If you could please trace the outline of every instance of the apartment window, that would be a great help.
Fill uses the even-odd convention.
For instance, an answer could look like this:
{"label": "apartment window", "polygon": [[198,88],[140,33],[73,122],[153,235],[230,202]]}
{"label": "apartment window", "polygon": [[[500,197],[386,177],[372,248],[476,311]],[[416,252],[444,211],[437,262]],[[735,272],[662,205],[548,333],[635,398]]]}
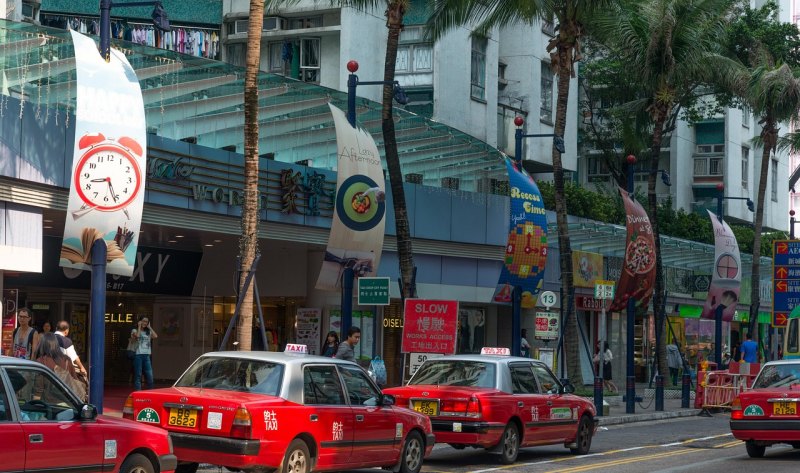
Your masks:
{"label": "apartment window", "polygon": [[720,157],[695,157],[694,162],[694,176],[717,176],[722,175],[722,169],[723,157],[719,156]]}
{"label": "apartment window", "polygon": [[540,82],[541,90],[540,120],[549,123],[553,123],[552,108],[553,110],[553,89],[554,75],[550,64],[546,62],[541,62],[541,78]]}
{"label": "apartment window", "polygon": [[267,71],[275,73],[283,73],[283,61],[282,59],[283,43],[279,42],[272,42],[268,44],[268,58]]}
{"label": "apartment window", "polygon": [[604,158],[594,157],[588,157],[587,160],[587,173],[590,177],[600,175],[608,175],[609,172],[606,160]]}
{"label": "apartment window", "polygon": [[323,20],[322,16],[314,16],[316,17],[298,18],[288,18],[288,29],[296,29],[315,28],[323,26]]}
{"label": "apartment window", "polygon": [[745,147],[742,147],[741,170],[742,180],[741,178],[742,189],[748,189],[749,173],[749,148]]}
{"label": "apartment window", "polygon": [[471,97],[481,101],[485,101],[486,71],[486,54],[488,42],[487,38],[473,37],[472,40],[471,65]]}
{"label": "apartment window", "polygon": [[696,154],[720,154],[724,153],[725,149],[724,148],[724,144],[704,144],[702,145],[697,145],[696,150]]}
{"label": "apartment window", "polygon": [[773,159],[771,163],[772,164],[771,175],[771,195],[772,201],[777,202],[778,200],[778,175],[777,173],[778,161]]}
{"label": "apartment window", "polygon": [[395,68],[397,73],[431,72],[433,68],[432,58],[433,54],[433,47],[432,43],[423,41],[422,27],[406,27],[400,34],[400,43],[398,49]]}
{"label": "apartment window", "polygon": [[749,128],[750,124],[750,120],[751,112],[750,108],[746,106],[742,106],[742,126],[745,127]]}
{"label": "apartment window", "polygon": [[301,81],[319,83],[320,61],[320,38],[302,38],[300,45],[300,63]]}

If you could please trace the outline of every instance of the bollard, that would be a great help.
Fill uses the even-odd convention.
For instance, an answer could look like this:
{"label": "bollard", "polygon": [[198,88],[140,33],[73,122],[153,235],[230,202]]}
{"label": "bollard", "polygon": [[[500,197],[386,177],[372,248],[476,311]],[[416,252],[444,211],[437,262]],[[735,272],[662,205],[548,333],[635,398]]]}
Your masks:
{"label": "bollard", "polygon": [[681,408],[690,408],[690,393],[691,375],[685,372],[682,376],[682,395]]}
{"label": "bollard", "polygon": [[664,376],[659,374],[655,376],[656,383],[655,400],[655,411],[664,411]]}
{"label": "bollard", "polygon": [[626,379],[626,414],[635,414],[635,376],[628,376]]}
{"label": "bollard", "polygon": [[603,379],[597,375],[594,379],[594,402],[597,412],[597,416],[603,416]]}

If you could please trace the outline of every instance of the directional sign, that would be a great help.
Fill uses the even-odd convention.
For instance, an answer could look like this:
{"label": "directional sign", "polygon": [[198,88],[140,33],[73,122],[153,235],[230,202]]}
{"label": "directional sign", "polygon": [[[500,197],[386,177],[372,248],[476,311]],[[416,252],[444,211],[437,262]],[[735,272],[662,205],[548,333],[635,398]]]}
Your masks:
{"label": "directional sign", "polygon": [[389,277],[360,277],[358,280],[358,305],[389,305],[390,301],[389,292]]}
{"label": "directional sign", "polygon": [[772,327],[782,327],[786,326],[788,315],[795,307],[800,306],[800,240],[778,240],[773,242],[773,288],[774,292],[773,301]]}

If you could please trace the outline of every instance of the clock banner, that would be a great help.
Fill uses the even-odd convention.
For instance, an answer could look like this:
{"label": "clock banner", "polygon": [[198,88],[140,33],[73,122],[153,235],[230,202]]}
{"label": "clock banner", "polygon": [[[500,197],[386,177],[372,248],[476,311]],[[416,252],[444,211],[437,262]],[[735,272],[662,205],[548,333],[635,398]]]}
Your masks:
{"label": "clock banner", "polygon": [[501,272],[492,301],[499,303],[511,303],[514,285],[521,287],[521,308],[534,308],[544,273],[547,256],[547,219],[541,194],[532,177],[523,169],[518,168],[515,160],[507,157],[506,162],[510,188],[510,214],[508,238]]}
{"label": "clock banner", "polygon": [[740,294],[741,276],[741,264],[740,253],[737,240],[727,223],[720,219],[712,212],[708,211],[712,224],[715,241],[715,263],[712,274],[712,278],[707,297],[700,317],[713,320],[717,311],[722,311],[722,321],[729,321],[733,320]]}
{"label": "clock banner", "polygon": [[131,277],[134,270],[144,197],[146,155],[146,127],[142,93],[135,72],[122,52],[111,48],[109,63],[103,60],[93,39],[74,31],[70,31],[75,51],[76,75],[75,144],[64,234],[60,254],[60,266],[78,269],[91,269],[91,246],[97,239],[103,239],[107,246],[107,274]]}
{"label": "clock banner", "polygon": [[609,311],[619,311],[625,309],[630,298],[635,298],[637,306],[647,306],[652,295],[656,274],[656,257],[654,236],[648,215],[640,204],[623,188],[619,188],[626,213],[626,239],[625,252],[621,274],[616,289],[614,299],[610,307]]}
{"label": "clock banner", "polygon": [[370,133],[363,128],[351,126],[342,110],[329,104],[334,121],[338,149],[337,186],[332,224],[327,247],[316,287],[323,290],[340,290],[343,271],[347,268],[354,269],[355,277],[374,276],[378,268],[384,237],[386,205],[385,198],[385,183],[380,154]]}

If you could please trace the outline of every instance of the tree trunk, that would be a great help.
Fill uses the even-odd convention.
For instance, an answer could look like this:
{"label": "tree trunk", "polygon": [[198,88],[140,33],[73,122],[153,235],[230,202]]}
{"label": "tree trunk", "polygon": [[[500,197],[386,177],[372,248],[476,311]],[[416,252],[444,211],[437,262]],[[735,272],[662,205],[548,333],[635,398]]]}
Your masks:
{"label": "tree trunk", "polygon": [[382,107],[382,128],[384,140],[384,149],[389,176],[395,219],[397,248],[400,272],[402,283],[402,299],[416,297],[413,281],[414,265],[409,223],[403,184],[403,177],[397,147],[393,117],[393,105],[394,89],[390,82],[395,80],[395,69],[400,30],[402,30],[404,9],[401,1],[393,1],[388,4],[387,17],[388,36],[383,80],[390,83],[383,86]]}
{"label": "tree trunk", "polygon": [[[659,162],[664,125],[672,107],[668,104],[662,104],[656,103],[657,108],[650,153],[651,167],[648,177],[648,211],[654,238],[656,259],[656,273],[652,299],[654,316],[656,327],[656,341],[657,373],[663,376],[668,372],[666,361],[666,347],[664,342],[666,327],[666,320],[664,308],[666,294],[658,222],[658,205],[656,191],[656,182],[659,172]],[[646,305],[643,311],[646,315]],[[626,330],[633,330],[631,326]],[[643,332],[643,337],[647,335]]]}
{"label": "tree trunk", "polygon": [[[259,157],[258,142],[259,134],[258,111],[258,81],[264,8],[264,0],[250,0],[244,92],[244,153],[245,159],[242,222],[242,232],[240,242],[240,277],[239,286],[241,294],[246,278],[257,253],[258,241],[257,229],[259,192],[258,193]],[[253,316],[253,290],[255,282],[254,277],[247,289],[241,306],[237,329],[238,343],[237,350],[249,351],[251,347]]]}
{"label": "tree trunk", "polygon": [[749,326],[754,342],[758,340],[757,326],[758,312],[760,301],[760,271],[761,241],[766,189],[772,150],[774,149],[777,138],[777,131],[774,119],[769,118],[772,114],[768,111],[761,134],[763,142],[763,150],[758,189],[755,205],[754,236],[752,257],[751,292],[750,321]]}
{"label": "tree trunk", "polygon": [[[564,186],[564,172],[560,153],[553,144],[552,155],[555,200],[558,234],[558,238],[562,292],[561,306],[564,316],[564,346],[568,378],[572,384],[577,386],[582,384],[579,353],[579,345],[576,313],[574,309],[574,287],[571,248],[569,237],[568,216]],[[557,49],[558,59],[558,75],[556,116],[555,120],[554,133],[563,138],[565,129],[572,68],[572,55],[574,44],[559,44]],[[593,355],[589,353],[589,360]]]}

